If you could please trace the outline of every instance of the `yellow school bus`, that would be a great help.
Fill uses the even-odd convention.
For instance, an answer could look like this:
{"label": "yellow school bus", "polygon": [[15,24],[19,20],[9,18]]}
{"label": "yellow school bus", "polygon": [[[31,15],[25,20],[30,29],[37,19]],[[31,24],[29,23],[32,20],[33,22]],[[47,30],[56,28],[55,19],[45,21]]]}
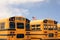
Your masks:
{"label": "yellow school bus", "polygon": [[43,20],[34,20],[30,21],[30,36],[31,40],[58,40],[57,34],[58,35],[57,25],[57,21],[49,19],[45,19]]}
{"label": "yellow school bus", "polygon": [[57,24],[58,28],[58,38],[60,38],[60,24]]}
{"label": "yellow school bus", "polygon": [[0,19],[0,40],[27,40],[28,36],[28,35],[25,34],[29,34],[29,29],[30,31],[29,22],[31,21],[26,18],[21,16],[14,16],[16,17],[12,17],[5,19]]}

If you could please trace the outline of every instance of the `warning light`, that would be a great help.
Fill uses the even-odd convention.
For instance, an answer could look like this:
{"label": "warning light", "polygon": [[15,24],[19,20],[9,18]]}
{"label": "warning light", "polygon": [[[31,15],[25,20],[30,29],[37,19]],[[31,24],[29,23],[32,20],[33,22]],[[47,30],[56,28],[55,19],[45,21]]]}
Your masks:
{"label": "warning light", "polygon": [[10,19],[9,17],[9,21],[14,21],[15,19],[15,17],[11,17]]}
{"label": "warning light", "polygon": [[47,33],[47,31],[44,31],[44,33]]}

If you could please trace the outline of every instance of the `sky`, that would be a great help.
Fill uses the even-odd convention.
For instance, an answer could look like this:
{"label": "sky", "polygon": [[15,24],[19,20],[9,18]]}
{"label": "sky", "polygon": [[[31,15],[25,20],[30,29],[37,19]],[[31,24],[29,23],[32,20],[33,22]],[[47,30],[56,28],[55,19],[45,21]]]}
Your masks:
{"label": "sky", "polygon": [[32,17],[35,16],[37,20],[38,19],[43,19],[48,18],[58,21],[60,24],[60,0],[0,0],[0,18],[6,18],[14,16],[23,16],[31,20],[32,20]]}

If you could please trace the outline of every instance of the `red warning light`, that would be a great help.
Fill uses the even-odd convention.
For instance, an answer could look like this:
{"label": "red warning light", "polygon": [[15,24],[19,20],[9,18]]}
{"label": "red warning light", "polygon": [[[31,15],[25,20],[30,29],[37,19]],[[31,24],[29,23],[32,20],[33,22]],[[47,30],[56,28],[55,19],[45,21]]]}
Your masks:
{"label": "red warning light", "polygon": [[44,31],[44,33],[47,33],[47,31]]}

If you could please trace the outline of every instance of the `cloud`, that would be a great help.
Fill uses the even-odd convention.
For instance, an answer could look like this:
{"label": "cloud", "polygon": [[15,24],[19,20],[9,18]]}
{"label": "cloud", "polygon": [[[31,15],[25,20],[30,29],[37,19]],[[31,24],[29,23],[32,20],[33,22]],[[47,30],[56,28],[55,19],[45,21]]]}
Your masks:
{"label": "cloud", "polygon": [[[17,7],[13,8],[12,5],[16,5],[15,6],[19,4],[32,3],[32,4],[38,2],[43,2],[45,0],[1,0],[0,3],[0,18],[4,18],[14,16],[22,16],[20,15],[25,16],[26,16],[30,14],[29,10],[28,9],[20,8],[15,8]],[[30,6],[31,6],[31,5],[30,4]],[[12,7],[9,7],[10,6]]]}
{"label": "cloud", "polygon": [[24,15],[25,16],[29,14],[30,13],[28,9],[24,9],[20,8],[21,9],[16,8],[12,9],[14,8],[10,9],[10,11],[14,17],[15,16],[18,15],[19,16],[23,16]]}
{"label": "cloud", "polygon": [[46,0],[12,0],[14,1],[10,0],[8,2],[8,6],[12,7],[16,7],[20,6],[21,8],[21,6],[27,8],[33,7],[34,6],[38,3],[46,2]]}
{"label": "cloud", "polygon": [[0,3],[1,4],[7,4],[5,3],[13,4],[17,4],[24,3],[35,2],[41,2],[45,0],[1,0]]}
{"label": "cloud", "polygon": [[8,2],[13,4],[14,3],[18,4],[23,3],[34,2],[40,2],[45,0],[8,0]]}

